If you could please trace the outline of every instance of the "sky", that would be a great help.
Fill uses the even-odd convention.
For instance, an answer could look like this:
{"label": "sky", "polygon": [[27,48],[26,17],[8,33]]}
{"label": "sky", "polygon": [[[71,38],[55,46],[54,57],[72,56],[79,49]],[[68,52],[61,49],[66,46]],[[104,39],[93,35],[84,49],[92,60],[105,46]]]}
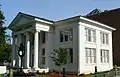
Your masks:
{"label": "sky", "polygon": [[[71,17],[79,15],[85,15],[91,11],[96,8],[101,9],[102,11],[106,10],[110,10],[115,9],[120,7],[120,0],[0,0],[0,4],[3,6],[1,6],[3,13],[4,11],[5,18],[6,20],[4,25],[7,26],[9,25],[16,15],[20,12],[21,12],[33,15],[40,17],[41,17],[52,20],[60,20],[62,19]],[[9,30],[8,33],[10,33]]]}

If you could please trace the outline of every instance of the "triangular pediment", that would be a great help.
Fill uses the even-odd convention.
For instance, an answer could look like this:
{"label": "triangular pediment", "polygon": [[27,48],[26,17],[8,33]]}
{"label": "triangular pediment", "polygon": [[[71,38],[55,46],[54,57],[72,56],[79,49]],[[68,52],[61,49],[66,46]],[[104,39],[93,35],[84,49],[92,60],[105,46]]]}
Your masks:
{"label": "triangular pediment", "polygon": [[19,25],[27,23],[31,21],[32,20],[34,20],[24,16],[21,16],[15,23],[14,21],[14,25]]}
{"label": "triangular pediment", "polygon": [[27,15],[24,14],[20,12],[19,14],[18,12],[18,14],[14,19],[9,26],[9,28],[14,27],[12,26],[16,26],[28,23],[31,21],[33,21],[35,18],[31,16]]}
{"label": "triangular pediment", "polygon": [[12,22],[11,21],[10,25],[7,27],[12,30],[12,28],[19,26],[24,25],[31,22],[36,21],[43,22],[41,23],[45,23],[49,24],[47,23],[52,24],[53,22],[55,21],[53,21],[39,17],[27,14],[19,12]]}

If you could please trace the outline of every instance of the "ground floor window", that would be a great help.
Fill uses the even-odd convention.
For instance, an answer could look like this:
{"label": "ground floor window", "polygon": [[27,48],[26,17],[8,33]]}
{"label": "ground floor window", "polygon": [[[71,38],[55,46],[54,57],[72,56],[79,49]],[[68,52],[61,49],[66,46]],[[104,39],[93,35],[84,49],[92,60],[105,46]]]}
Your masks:
{"label": "ground floor window", "polygon": [[41,59],[41,64],[45,64],[45,48],[42,48],[42,52]]}
{"label": "ground floor window", "polygon": [[101,49],[100,53],[101,59],[101,63],[109,63],[109,50],[107,50]]}
{"label": "ground floor window", "polygon": [[68,48],[68,63],[73,63],[73,48]]}
{"label": "ground floor window", "polygon": [[87,64],[96,63],[96,49],[94,48],[85,48],[85,54],[86,62]]}

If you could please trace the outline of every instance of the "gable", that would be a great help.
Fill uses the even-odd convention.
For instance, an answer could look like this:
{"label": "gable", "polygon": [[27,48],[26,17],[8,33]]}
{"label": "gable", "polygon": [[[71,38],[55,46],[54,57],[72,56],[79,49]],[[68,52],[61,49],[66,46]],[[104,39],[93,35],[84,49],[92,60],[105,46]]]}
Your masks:
{"label": "gable", "polygon": [[31,19],[25,17],[21,17],[17,22],[16,21],[14,25],[21,25],[27,23],[31,21]]}
{"label": "gable", "polygon": [[13,27],[18,26],[25,24],[28,24],[30,22],[35,21],[44,23],[49,24],[53,24],[54,21],[53,21],[46,19],[40,17],[34,16],[27,14],[19,12],[18,14],[10,24],[8,27],[8,28],[12,29]]}
{"label": "gable", "polygon": [[28,16],[24,15],[21,13],[19,13],[14,19],[9,26],[9,28],[11,28],[15,26],[25,24],[29,22],[34,20],[35,18]]}

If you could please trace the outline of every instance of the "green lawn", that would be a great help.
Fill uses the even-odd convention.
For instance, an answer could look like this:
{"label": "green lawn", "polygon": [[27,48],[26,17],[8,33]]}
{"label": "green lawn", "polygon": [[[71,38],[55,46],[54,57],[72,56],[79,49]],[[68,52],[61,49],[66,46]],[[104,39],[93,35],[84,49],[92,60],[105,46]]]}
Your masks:
{"label": "green lawn", "polygon": [[84,76],[79,76],[82,77],[94,77],[94,75],[86,75]]}
{"label": "green lawn", "polygon": [[0,74],[0,77],[2,77],[2,74]]}
{"label": "green lawn", "polygon": [[39,75],[39,77],[49,77],[44,75],[43,75]]}
{"label": "green lawn", "polygon": [[[71,76],[74,77],[94,77],[94,75],[89,75],[79,76],[75,75],[77,76]],[[38,76],[41,77],[48,77],[50,76],[40,75]],[[67,75],[66,77],[68,77]],[[54,77],[54,76],[53,75],[53,77]]]}

